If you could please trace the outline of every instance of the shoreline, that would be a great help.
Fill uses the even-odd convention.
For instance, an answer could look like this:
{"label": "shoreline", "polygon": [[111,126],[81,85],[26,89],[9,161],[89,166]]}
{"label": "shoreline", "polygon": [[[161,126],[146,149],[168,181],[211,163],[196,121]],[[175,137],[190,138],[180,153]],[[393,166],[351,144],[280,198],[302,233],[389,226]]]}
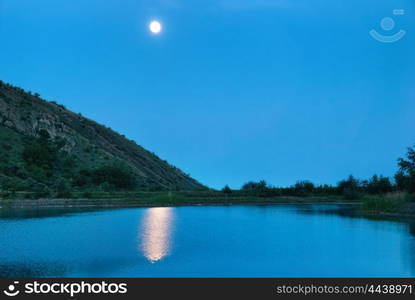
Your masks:
{"label": "shoreline", "polygon": [[50,209],[81,208],[111,209],[134,208],[169,207],[202,206],[256,206],[279,205],[314,205],[318,204],[347,205],[353,206],[356,210],[356,216],[372,218],[392,219],[396,218],[415,219],[415,210],[411,209],[407,211],[395,211],[397,212],[361,210],[362,201],[352,200],[348,200],[337,197],[282,197],[270,198],[250,197],[246,198],[242,197],[241,198],[223,199],[211,199],[207,198],[197,199],[186,199],[166,201],[166,198],[161,201],[125,198],[102,199],[76,198],[60,199],[56,198],[40,199],[16,199],[0,200],[0,210],[13,209]]}
{"label": "shoreline", "polygon": [[205,207],[214,206],[256,206],[279,205],[307,205],[316,204],[351,205],[359,205],[360,203],[356,202],[352,203],[348,202],[249,202],[243,203],[239,202],[231,203],[219,203],[221,202],[213,203],[203,203],[185,203],[181,204],[173,203],[141,204],[111,204],[107,203],[103,204],[57,204],[35,205],[23,205],[1,206],[0,204],[0,209],[19,208],[40,208],[38,209],[47,208],[110,208],[137,208],[160,207],[175,207],[196,206]]}
{"label": "shoreline", "polygon": [[275,205],[279,204],[283,205],[298,204],[326,204],[349,205],[358,205],[362,203],[358,201],[348,201],[343,199],[329,198],[313,198],[282,197],[280,198],[255,198],[255,200],[242,199],[222,200],[213,200],[207,199],[171,201],[143,201],[141,198],[136,200],[127,198],[109,199],[95,199],[81,198],[75,199],[71,198],[65,199],[52,198],[48,199],[36,199],[38,200],[27,199],[0,200],[0,208],[26,208],[30,207],[43,208],[52,207],[59,208],[72,207],[76,208],[89,207],[138,207],[161,207],[200,206],[225,206],[248,205]]}

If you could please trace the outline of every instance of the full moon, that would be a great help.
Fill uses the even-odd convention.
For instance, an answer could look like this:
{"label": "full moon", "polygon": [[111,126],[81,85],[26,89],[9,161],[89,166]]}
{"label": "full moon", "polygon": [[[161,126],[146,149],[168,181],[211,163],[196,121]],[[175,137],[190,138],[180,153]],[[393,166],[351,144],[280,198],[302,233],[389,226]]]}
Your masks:
{"label": "full moon", "polygon": [[161,32],[162,28],[162,26],[160,22],[153,20],[155,21],[150,22],[149,27],[149,31],[150,29],[151,33],[155,34],[159,34]]}

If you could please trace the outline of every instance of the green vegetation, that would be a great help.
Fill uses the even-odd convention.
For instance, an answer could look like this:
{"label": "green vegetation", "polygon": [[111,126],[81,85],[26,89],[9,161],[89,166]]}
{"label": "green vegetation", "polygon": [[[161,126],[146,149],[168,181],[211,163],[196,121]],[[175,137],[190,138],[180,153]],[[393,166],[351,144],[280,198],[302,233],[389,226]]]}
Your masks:
{"label": "green vegetation", "polygon": [[409,198],[408,194],[404,193],[389,193],[391,194],[379,195],[374,195],[370,196],[368,195],[364,196],[362,200],[363,200],[362,209],[365,211],[376,213],[382,212],[393,213],[398,212],[402,205],[408,202],[410,198]]}
{"label": "green vegetation", "polygon": [[[250,181],[242,186],[241,191],[248,195],[263,197],[288,196],[302,197],[319,196],[342,196],[346,199],[351,200],[359,199],[362,195],[367,194],[375,195],[387,193],[397,190],[397,187],[393,185],[387,177],[375,175],[368,180],[359,180],[351,175],[346,179],[339,182],[336,186],[326,185],[316,185],[309,181],[297,181],[294,185],[287,187],[276,187],[269,185],[266,181],[262,180],[258,182]],[[224,191],[227,186],[223,189]]]}
{"label": "green vegetation", "polygon": [[46,199],[34,199],[26,195],[31,192],[17,192],[14,197],[0,200],[0,206],[38,206],[40,202],[42,206],[47,206],[51,207],[56,206],[71,206],[86,207],[90,206],[97,207],[127,207],[132,206],[136,207],[145,206],[170,206],[193,205],[249,205],[253,204],[264,205],[270,204],[309,203],[325,203],[329,202],[336,203],[342,200],[337,197],[268,197],[268,198],[248,196],[239,193],[225,194],[221,191],[207,190],[209,191],[177,191],[165,192],[117,191],[96,191],[88,192],[76,191],[72,193],[70,198],[59,199],[55,197]]}
{"label": "green vegetation", "polygon": [[135,178],[127,166],[105,165],[96,169],[89,170],[85,169],[81,169],[76,176],[73,184],[77,187],[104,186],[104,190],[124,189],[133,190],[136,186]]}
{"label": "green vegetation", "polygon": [[[2,129],[0,131],[0,136],[5,143],[1,146],[9,151],[3,152],[0,158],[0,169],[1,173],[0,182],[3,189],[2,197],[12,197],[19,191],[32,192],[26,195],[35,198],[45,198],[49,197],[66,198],[73,197],[72,193],[77,191],[122,190],[134,190],[137,186],[135,175],[123,162],[112,159],[108,161],[102,160],[91,161],[88,156],[92,156],[91,151],[87,151],[81,159],[65,150],[66,141],[61,138],[51,138],[48,132],[42,128],[38,133],[37,138],[21,137],[9,129]],[[13,141],[12,147],[9,141]]]}

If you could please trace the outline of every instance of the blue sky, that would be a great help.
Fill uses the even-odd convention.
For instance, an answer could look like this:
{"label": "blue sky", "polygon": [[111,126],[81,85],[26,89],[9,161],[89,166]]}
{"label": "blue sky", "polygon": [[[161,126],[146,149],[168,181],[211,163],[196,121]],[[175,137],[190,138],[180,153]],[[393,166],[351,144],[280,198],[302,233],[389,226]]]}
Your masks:
{"label": "blue sky", "polygon": [[[228,184],[235,188],[250,180],[264,179],[276,186],[291,185],[297,180],[311,180],[317,183],[334,183],[351,174],[364,178],[376,173],[391,176],[396,170],[396,159],[404,154],[407,147],[415,143],[415,40],[413,34],[415,27],[415,2],[411,0],[342,1],[338,0],[212,0],[208,1],[186,0],[78,0],[0,0],[0,79],[40,94],[48,100],[54,100],[131,138],[209,186],[218,188]],[[368,34],[372,28],[388,36],[403,28],[407,34],[398,42],[386,44],[375,40]],[[152,19],[159,19],[165,28],[159,36],[150,35],[147,26]],[[379,24],[383,17],[393,17],[396,27],[388,33]],[[393,15],[393,9],[405,9],[405,15]]]}

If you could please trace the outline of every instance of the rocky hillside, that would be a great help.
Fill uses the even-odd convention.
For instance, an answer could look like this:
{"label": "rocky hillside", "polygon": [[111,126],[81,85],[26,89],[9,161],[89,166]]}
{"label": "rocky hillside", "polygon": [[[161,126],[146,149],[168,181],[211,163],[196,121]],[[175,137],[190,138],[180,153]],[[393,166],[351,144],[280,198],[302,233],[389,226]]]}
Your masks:
{"label": "rocky hillside", "polygon": [[[48,186],[58,185],[57,177],[73,188],[80,188],[93,185],[111,188],[111,176],[122,173],[107,174],[106,171],[122,167],[121,172],[133,174],[134,184],[134,189],[153,190],[187,190],[204,189],[202,185],[175,167],[135,143],[109,128],[68,110],[64,106],[41,99],[39,95],[30,93],[0,81],[0,185],[0,189],[4,190],[11,186],[18,189],[30,188],[37,185]],[[58,154],[51,160],[54,155],[54,150]],[[87,184],[87,180],[93,180]]]}

